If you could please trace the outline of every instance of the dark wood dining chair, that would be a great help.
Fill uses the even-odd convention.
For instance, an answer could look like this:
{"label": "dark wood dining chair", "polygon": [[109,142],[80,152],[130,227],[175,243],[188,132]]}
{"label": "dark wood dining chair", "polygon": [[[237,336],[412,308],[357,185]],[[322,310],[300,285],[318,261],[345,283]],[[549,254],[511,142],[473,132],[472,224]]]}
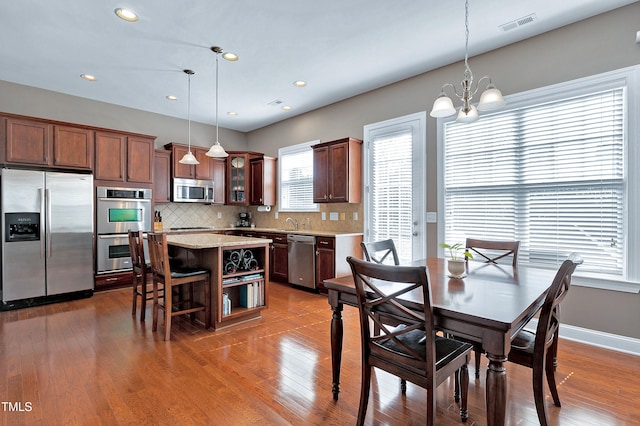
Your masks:
{"label": "dark wood dining chair", "polygon": [[148,301],[153,300],[153,289],[151,284],[148,280],[151,274],[150,264],[148,264],[145,257],[143,241],[143,232],[128,230],[128,236],[129,248],[132,264],[132,315],[135,316],[137,312],[138,298],[140,298],[140,321],[145,321],[146,303]]}
{"label": "dark wood dining chair", "polygon": [[[427,269],[423,266],[402,266],[378,264],[350,257],[346,258],[351,268],[355,284],[361,326],[362,379],[357,424],[364,425],[370,390],[371,374],[374,367],[388,372],[426,389],[427,426],[435,424],[436,387],[452,375],[459,384],[460,394],[456,394],[456,401],[460,400],[460,415],[463,422],[468,419],[467,400],[469,379],[467,365],[472,345],[452,339],[436,336]],[[402,305],[401,298],[412,291],[421,291],[425,306],[422,312],[413,311]]]}
{"label": "dark wood dining chair", "polygon": [[366,260],[380,264],[390,264],[399,265],[399,259],[393,239],[387,239],[385,240],[366,242],[361,242],[361,247]]}
{"label": "dark wood dining chair", "polygon": [[[201,268],[171,267],[165,233],[149,233],[147,237],[153,277],[153,321],[152,330],[156,332],[158,321],[158,311],[162,309],[164,313],[165,332],[164,340],[170,340],[172,316],[190,314],[192,321],[195,317],[195,312],[204,311],[205,328],[209,328],[211,323],[210,270]],[[194,298],[194,284],[200,282],[203,286],[203,301],[199,304]],[[186,286],[188,290],[188,296],[178,298],[175,302],[173,298],[174,288],[181,288],[178,286]],[[164,298],[161,303],[159,292],[160,283],[164,288]]]}
{"label": "dark wood dining chair", "polygon": [[[474,261],[481,261],[488,263],[497,264],[499,260],[512,256],[512,265],[515,269],[517,265],[518,252],[520,241],[501,241],[485,240],[470,238],[466,238],[465,249],[472,253]],[[472,342],[474,346],[475,370],[475,378],[480,379],[480,370],[481,358],[483,351],[481,343],[476,342]],[[469,258],[465,257],[466,261],[469,262]]]}
{"label": "dark wood dining chair", "polygon": [[583,264],[583,259],[576,253],[572,253],[560,266],[547,293],[538,318],[538,322],[535,333],[524,329],[518,333],[512,342],[508,360],[517,364],[532,368],[532,377],[534,397],[539,423],[544,426],[549,425],[544,396],[544,378],[545,374],[555,406],[561,406],[555,380],[554,358],[557,353],[559,323],[559,312],[560,304],[568,292],[571,282],[572,275],[578,265]]}

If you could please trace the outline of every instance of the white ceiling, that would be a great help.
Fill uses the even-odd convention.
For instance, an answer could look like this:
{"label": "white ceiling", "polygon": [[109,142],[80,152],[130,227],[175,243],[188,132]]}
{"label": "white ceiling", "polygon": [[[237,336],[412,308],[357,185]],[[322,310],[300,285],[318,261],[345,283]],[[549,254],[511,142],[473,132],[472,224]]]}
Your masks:
{"label": "white ceiling", "polygon": [[[219,61],[219,125],[241,131],[249,131],[460,60],[464,57],[464,0],[276,0],[185,0],[1,0],[0,7],[0,80],[36,87],[175,117],[187,118],[187,77],[182,70],[188,67],[196,72],[191,81],[191,120],[215,124],[215,55],[209,47],[219,46],[238,55],[238,62]],[[470,56],[491,50],[639,0],[471,0],[469,9],[470,33],[469,44]],[[118,7],[129,7],[140,15],[139,22],[131,23],[119,19],[113,11]],[[504,32],[499,26],[533,14],[537,17],[532,23]],[[98,81],[88,82],[79,77],[84,73],[95,75]],[[292,83],[299,79],[308,81],[307,87],[297,89]],[[178,101],[167,101],[166,95],[178,95]],[[268,105],[277,99],[283,102],[279,106]],[[281,105],[289,105],[294,109],[284,112]],[[227,111],[236,111],[237,117],[228,116]]]}

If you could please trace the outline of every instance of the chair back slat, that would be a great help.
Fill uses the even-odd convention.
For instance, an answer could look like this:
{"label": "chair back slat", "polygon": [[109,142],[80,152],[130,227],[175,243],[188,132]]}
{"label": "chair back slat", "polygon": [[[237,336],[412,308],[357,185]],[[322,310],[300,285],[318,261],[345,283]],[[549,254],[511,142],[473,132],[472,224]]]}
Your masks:
{"label": "chair back slat", "polygon": [[582,257],[576,253],[572,253],[560,266],[548,291],[538,319],[534,352],[534,358],[543,354],[545,350],[557,337],[557,333],[559,326],[559,314],[560,304],[565,297],[571,284],[572,275],[579,264],[583,263]]}
{"label": "chair back slat", "polygon": [[135,231],[129,230],[128,233],[129,248],[132,264],[134,271],[141,270],[137,273],[146,273],[146,261],[144,252],[143,239],[143,235],[142,231]]}
{"label": "chair back slat", "polygon": [[386,240],[367,242],[361,242],[361,246],[366,260],[372,262],[380,264],[388,264],[399,265],[399,259],[395,245],[392,239],[386,239]]}
{"label": "chair back slat", "polygon": [[154,274],[158,274],[167,277],[171,276],[166,238],[166,234],[162,233],[148,233],[147,236],[150,261],[151,267]]}
{"label": "chair back slat", "polygon": [[475,260],[480,260],[486,263],[491,263],[496,264],[501,260],[509,256],[512,256],[512,265],[513,267],[517,266],[518,251],[520,242],[518,241],[502,241],[484,240],[472,238],[467,238],[465,246],[468,251],[471,252]]}

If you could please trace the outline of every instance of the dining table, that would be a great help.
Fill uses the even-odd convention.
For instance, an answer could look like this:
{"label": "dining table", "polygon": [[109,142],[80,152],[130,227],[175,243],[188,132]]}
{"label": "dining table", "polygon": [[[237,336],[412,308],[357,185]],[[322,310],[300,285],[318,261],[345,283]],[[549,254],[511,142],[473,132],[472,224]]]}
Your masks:
{"label": "dining table", "polygon": [[[494,426],[504,425],[506,420],[507,392],[507,376],[505,366],[513,339],[538,312],[555,275],[555,271],[524,266],[514,267],[510,264],[491,264],[474,261],[467,262],[463,277],[453,277],[448,273],[446,260],[441,258],[427,258],[410,262],[412,266],[426,265],[429,278],[430,293],[436,329],[454,336],[481,343],[489,361],[486,376],[486,387],[485,391],[487,424]],[[338,400],[342,351],[343,325],[342,313],[344,305],[357,306],[356,292],[352,275],[332,278],[324,281],[328,294],[328,300],[332,310],[331,332],[332,382],[333,399]],[[406,297],[406,307],[417,310],[423,310],[422,292],[414,292]]]}

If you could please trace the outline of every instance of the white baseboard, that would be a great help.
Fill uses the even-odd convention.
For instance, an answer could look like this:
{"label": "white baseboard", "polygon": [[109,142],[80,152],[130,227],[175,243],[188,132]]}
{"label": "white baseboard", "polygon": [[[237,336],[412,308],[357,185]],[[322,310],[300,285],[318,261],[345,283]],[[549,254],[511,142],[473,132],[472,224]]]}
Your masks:
{"label": "white baseboard", "polygon": [[[640,356],[640,339],[617,335],[589,329],[582,328],[565,324],[560,324],[560,337],[574,341],[630,354]],[[533,318],[526,328],[533,331],[537,325],[537,318]]]}

